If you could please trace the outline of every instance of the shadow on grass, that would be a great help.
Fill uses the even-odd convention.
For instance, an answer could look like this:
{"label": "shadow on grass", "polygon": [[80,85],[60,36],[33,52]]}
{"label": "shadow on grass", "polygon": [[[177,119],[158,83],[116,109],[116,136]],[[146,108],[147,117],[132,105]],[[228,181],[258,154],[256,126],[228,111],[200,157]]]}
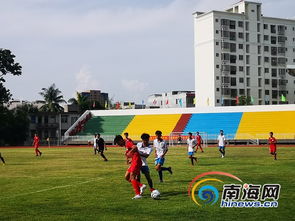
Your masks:
{"label": "shadow on grass", "polygon": [[165,192],[161,193],[161,199],[164,198],[164,199],[171,196],[176,196],[180,195],[187,196],[187,191],[168,191],[170,192]]}

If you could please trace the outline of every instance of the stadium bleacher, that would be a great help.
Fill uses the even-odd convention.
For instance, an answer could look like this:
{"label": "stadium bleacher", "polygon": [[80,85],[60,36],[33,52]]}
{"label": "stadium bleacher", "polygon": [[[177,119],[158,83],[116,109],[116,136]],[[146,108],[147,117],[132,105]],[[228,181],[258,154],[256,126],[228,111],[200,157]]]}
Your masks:
{"label": "stadium bleacher", "polygon": [[295,140],[295,105],[282,105],[283,106],[243,107],[205,108],[200,111],[196,109],[154,110],[134,110],[100,111],[91,111],[91,119],[88,114],[85,119],[79,119],[75,127],[71,130],[67,130],[67,136],[88,136],[98,132],[104,135],[109,135],[110,139],[117,134],[122,134],[127,131],[132,139],[136,140],[140,140],[140,135],[145,132],[153,136],[156,130],[161,130],[164,136],[169,136],[172,132],[177,134],[179,132],[185,133],[198,131],[204,133],[208,136],[208,140],[215,140],[219,130],[223,130],[229,139],[236,140],[250,140],[254,141],[257,139],[265,140],[269,137],[269,132],[273,131],[276,138],[283,140]]}

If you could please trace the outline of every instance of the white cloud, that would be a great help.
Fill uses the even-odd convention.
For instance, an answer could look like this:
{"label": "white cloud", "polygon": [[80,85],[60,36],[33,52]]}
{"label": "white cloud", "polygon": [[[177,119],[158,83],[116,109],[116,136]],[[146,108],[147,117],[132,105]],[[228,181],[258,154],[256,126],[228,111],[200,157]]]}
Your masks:
{"label": "white cloud", "polygon": [[97,80],[94,78],[89,66],[85,65],[81,67],[80,71],[76,74],[75,78],[76,82],[76,91],[80,92],[86,90],[92,89],[96,89],[99,88],[99,84]]}

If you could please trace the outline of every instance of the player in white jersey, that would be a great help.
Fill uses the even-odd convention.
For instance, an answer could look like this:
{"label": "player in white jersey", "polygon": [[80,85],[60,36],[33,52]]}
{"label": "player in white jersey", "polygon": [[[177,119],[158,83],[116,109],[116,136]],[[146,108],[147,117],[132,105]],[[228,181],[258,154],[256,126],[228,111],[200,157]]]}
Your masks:
{"label": "player in white jersey", "polygon": [[194,158],[195,148],[197,144],[196,140],[192,137],[192,133],[190,132],[188,133],[189,137],[187,140],[188,148],[188,156],[191,161],[191,164],[194,165],[194,161],[197,162],[197,158],[195,156]]}
{"label": "player in white jersey", "polygon": [[[150,155],[152,152],[152,147],[149,143],[150,134],[143,133],[141,136],[142,142],[140,142],[137,144],[137,148],[141,158],[142,162],[141,171],[145,176],[148,182],[150,189],[151,192],[155,190],[153,187],[153,182],[150,175],[150,171],[148,166],[147,159]],[[140,188],[140,194],[142,194],[146,187],[147,186],[143,184]],[[140,181],[140,175],[138,180]]]}
{"label": "player in white jersey", "polygon": [[93,140],[93,147],[94,153],[95,155],[98,151],[97,146],[97,134],[95,134]]}
{"label": "player in white jersey", "polygon": [[155,157],[156,155],[155,163],[156,167],[155,167],[158,172],[159,176],[160,182],[163,182],[163,175],[162,171],[167,171],[171,174],[172,174],[172,170],[171,167],[163,167],[163,165],[165,161],[165,156],[168,151],[168,148],[166,143],[162,138],[162,132],[158,130],[155,133],[155,134],[157,138],[154,140],[153,145],[155,149]]}
{"label": "player in white jersey", "polygon": [[220,151],[222,155],[221,156],[223,159],[225,156],[225,150],[226,140],[224,135],[223,130],[220,130],[220,134],[219,134],[217,139],[218,143],[219,151]]}

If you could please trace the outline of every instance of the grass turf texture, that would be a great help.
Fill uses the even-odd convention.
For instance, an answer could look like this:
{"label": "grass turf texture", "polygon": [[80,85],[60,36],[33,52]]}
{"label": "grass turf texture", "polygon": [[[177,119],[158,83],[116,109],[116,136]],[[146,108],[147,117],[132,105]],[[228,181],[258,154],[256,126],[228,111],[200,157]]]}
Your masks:
{"label": "grass turf texture", "polygon": [[[295,147],[279,148],[277,162],[270,156],[267,147],[239,147],[227,148],[226,158],[221,159],[217,148],[207,148],[204,153],[198,153],[199,161],[197,166],[192,167],[187,157],[186,147],[170,147],[166,160],[165,165],[173,167],[173,175],[164,172],[164,183],[159,183],[157,174],[153,166],[153,156],[148,159],[155,187],[161,192],[161,200],[155,200],[151,199],[148,187],[143,198],[139,200],[130,200],[134,195],[131,185],[124,180],[126,166],[122,148],[110,148],[104,153],[110,160],[105,163],[98,155],[93,155],[92,148],[40,148],[43,153],[42,157],[35,157],[33,149],[0,149],[2,154],[7,162],[6,166],[0,166],[0,220],[237,220],[292,220],[295,214],[294,209],[294,186],[295,176],[294,167]],[[234,174],[246,183],[260,184],[271,183],[281,183],[281,191],[278,208],[219,208],[220,199],[214,206],[198,207],[187,195],[188,184],[196,175],[209,171],[221,171]],[[227,183],[232,183],[233,180],[215,175],[210,177],[219,178]],[[147,184],[144,176],[142,178],[143,183]]]}

